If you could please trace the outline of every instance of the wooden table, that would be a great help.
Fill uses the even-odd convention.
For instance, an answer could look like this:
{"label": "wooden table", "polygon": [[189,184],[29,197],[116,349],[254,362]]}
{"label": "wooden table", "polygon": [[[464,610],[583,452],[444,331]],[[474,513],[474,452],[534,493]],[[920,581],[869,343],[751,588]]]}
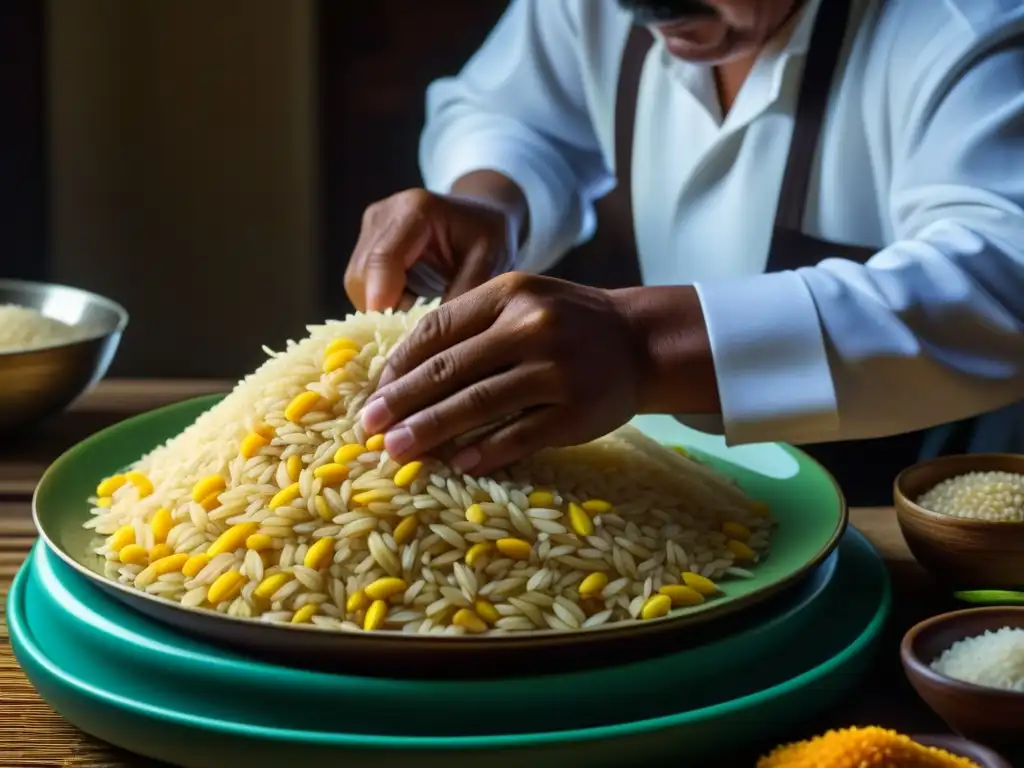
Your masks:
{"label": "wooden table", "polygon": [[[0,601],[4,601],[12,578],[36,537],[30,515],[30,495],[42,472],[62,451],[99,429],[143,411],[191,397],[228,389],[227,382],[193,382],[111,381],[100,386],[66,414],[31,437],[0,444]],[[911,558],[897,526],[894,512],[888,508],[852,510],[852,523],[872,541],[886,559],[894,579],[895,606],[882,653],[862,691],[836,711],[827,713],[794,736],[806,737],[833,726],[879,724],[907,733],[944,733],[948,730],[917,698],[904,679],[897,652],[899,639],[909,626],[924,617],[953,607]],[[152,761],[127,755],[80,732],[57,716],[36,694],[13,660],[4,622],[0,618],[0,768],[31,766],[74,766],[92,768],[152,768]],[[733,756],[725,763],[731,768],[753,765],[754,756]]]}

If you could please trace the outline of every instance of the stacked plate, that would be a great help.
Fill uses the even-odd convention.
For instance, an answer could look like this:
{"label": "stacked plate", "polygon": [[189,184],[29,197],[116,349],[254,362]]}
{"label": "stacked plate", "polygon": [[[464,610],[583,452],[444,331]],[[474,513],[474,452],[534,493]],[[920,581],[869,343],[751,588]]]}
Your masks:
{"label": "stacked plate", "polygon": [[718,441],[662,419],[638,419],[637,426],[664,442],[685,445],[771,505],[779,525],[769,558],[757,568],[757,578],[728,585],[724,596],[666,619],[633,627],[511,638],[423,638],[395,633],[347,634],[305,626],[275,627],[182,608],[114,586],[100,576],[81,525],[89,513],[83,502],[99,477],[111,473],[181,430],[212,403],[203,398],[130,420],[84,442],[53,464],[36,493],[36,516],[43,538],[16,580],[6,607],[11,636],[19,661],[40,692],[62,715],[86,731],[132,751],[182,766],[270,766],[305,758],[343,759],[351,766],[491,764],[643,765],[671,757],[697,759],[789,735],[787,729],[834,702],[853,686],[868,662],[889,609],[889,584],[880,558],[858,532],[846,529],[845,504],[828,474],[798,451],[774,445],[726,451]]}

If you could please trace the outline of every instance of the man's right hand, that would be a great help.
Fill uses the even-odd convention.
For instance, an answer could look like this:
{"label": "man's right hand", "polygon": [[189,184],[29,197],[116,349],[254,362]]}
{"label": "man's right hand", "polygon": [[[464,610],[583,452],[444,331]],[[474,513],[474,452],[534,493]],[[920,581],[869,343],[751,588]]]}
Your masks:
{"label": "man's right hand", "polygon": [[375,311],[398,306],[405,296],[408,271],[419,261],[431,266],[448,284],[446,300],[461,295],[511,267],[522,225],[522,215],[515,205],[503,205],[500,196],[493,202],[479,202],[472,196],[461,197],[457,185],[452,196],[437,195],[422,189],[407,190],[372,205],[364,213],[360,236],[346,271],[345,290],[358,311]]}

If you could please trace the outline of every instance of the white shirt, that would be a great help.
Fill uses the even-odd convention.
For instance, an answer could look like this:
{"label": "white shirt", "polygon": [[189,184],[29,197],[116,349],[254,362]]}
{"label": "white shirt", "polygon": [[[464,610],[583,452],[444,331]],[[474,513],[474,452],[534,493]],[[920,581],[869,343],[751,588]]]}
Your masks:
{"label": "white shirt", "polygon": [[[803,230],[826,240],[879,248],[866,266],[835,258],[792,272],[763,274],[806,51],[820,0],[810,0],[783,43],[765,49],[723,122],[710,68],[673,59],[659,40],[646,60],[639,88],[632,179],[636,231],[644,282],[649,285],[696,284],[709,331],[728,442],[812,442],[873,437],[909,431],[997,409],[1024,396],[1024,0],[858,0],[830,100]],[[592,203],[614,184],[613,116],[619,64],[631,21],[613,0],[514,0],[495,30],[458,76],[438,81],[429,88],[420,162],[428,188],[446,193],[457,178],[473,170],[494,169],[517,181],[529,201],[531,234],[516,263],[521,269],[544,270],[593,231]]]}

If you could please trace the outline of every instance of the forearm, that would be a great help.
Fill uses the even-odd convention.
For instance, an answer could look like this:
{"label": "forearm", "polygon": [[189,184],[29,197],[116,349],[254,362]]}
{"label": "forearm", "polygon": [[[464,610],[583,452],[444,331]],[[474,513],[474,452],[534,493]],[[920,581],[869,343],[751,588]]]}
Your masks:
{"label": "forearm", "polygon": [[708,334],[696,289],[691,286],[633,288],[611,291],[610,295],[632,329],[636,354],[635,364],[640,372],[641,390],[639,400],[642,413],[682,413],[697,414],[718,413],[720,409],[719,392]]}
{"label": "forearm", "polygon": [[529,209],[525,194],[518,184],[507,176],[498,172],[489,170],[471,171],[460,177],[452,184],[450,193],[454,196],[480,201],[504,211],[513,222],[517,233],[517,244],[520,248],[529,235]]}

